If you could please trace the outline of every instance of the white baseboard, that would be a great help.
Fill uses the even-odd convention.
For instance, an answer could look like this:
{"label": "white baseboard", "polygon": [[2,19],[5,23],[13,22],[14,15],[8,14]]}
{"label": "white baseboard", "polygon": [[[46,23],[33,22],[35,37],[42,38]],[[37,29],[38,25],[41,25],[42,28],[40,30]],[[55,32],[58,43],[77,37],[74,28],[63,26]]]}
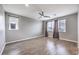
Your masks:
{"label": "white baseboard", "polygon": [[68,39],[60,38],[60,40],[71,41],[69,42],[79,43],[76,41],[70,40]]}
{"label": "white baseboard", "polygon": [[39,35],[41,36],[38,36],[27,38],[14,41],[8,42],[5,43],[7,44],[13,43],[26,40],[35,38],[42,37],[44,35]]}
{"label": "white baseboard", "polygon": [[6,43],[5,43],[2,48],[0,54],[1,56],[5,47]]}

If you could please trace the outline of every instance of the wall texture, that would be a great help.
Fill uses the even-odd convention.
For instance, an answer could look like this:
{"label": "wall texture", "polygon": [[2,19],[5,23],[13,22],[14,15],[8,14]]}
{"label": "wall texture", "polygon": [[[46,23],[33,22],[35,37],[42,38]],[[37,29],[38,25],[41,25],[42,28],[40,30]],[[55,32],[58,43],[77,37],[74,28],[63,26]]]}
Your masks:
{"label": "wall texture", "polygon": [[4,11],[2,5],[0,5],[0,53],[1,55],[3,51],[5,46],[5,20]]}
{"label": "wall texture", "polygon": [[[36,37],[42,35],[42,21],[40,21],[29,18],[18,15],[16,15],[11,13],[7,13],[4,15],[6,15],[5,19],[6,17],[6,42],[10,42],[19,40],[24,39],[31,38],[32,37]],[[7,15],[19,17],[19,30],[9,30],[9,16]]]}

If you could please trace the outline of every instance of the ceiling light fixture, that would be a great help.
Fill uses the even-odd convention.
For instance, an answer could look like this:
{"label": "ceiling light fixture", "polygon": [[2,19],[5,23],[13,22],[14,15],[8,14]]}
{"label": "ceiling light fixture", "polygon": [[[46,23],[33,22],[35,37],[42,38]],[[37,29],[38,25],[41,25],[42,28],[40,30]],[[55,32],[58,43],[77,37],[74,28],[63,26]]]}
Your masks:
{"label": "ceiling light fixture", "polygon": [[29,5],[30,4],[26,4],[24,5],[28,7]]}

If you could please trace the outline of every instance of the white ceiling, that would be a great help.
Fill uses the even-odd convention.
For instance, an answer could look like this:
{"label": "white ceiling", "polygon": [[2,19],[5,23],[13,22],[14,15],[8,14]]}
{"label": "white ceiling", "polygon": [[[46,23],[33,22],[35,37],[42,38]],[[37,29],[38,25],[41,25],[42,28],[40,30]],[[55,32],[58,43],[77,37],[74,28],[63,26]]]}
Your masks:
{"label": "white ceiling", "polygon": [[[67,15],[72,14],[77,12],[78,10],[77,4],[29,4],[29,6],[25,6],[25,4],[4,4],[3,6],[5,10],[5,11],[16,14],[21,15],[23,16],[32,18],[38,20],[49,20],[49,18],[38,18],[41,16],[38,14],[42,9],[45,13],[45,15],[50,16],[52,17],[50,19],[58,17]],[[56,13],[56,17],[55,15]]]}

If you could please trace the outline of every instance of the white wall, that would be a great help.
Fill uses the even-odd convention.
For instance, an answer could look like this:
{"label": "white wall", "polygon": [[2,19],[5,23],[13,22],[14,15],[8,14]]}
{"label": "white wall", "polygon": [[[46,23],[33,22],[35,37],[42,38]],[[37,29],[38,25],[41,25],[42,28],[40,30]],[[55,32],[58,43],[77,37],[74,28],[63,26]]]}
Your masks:
{"label": "white wall", "polygon": [[2,5],[0,5],[0,53],[1,55],[5,46],[5,22],[4,11]]}

